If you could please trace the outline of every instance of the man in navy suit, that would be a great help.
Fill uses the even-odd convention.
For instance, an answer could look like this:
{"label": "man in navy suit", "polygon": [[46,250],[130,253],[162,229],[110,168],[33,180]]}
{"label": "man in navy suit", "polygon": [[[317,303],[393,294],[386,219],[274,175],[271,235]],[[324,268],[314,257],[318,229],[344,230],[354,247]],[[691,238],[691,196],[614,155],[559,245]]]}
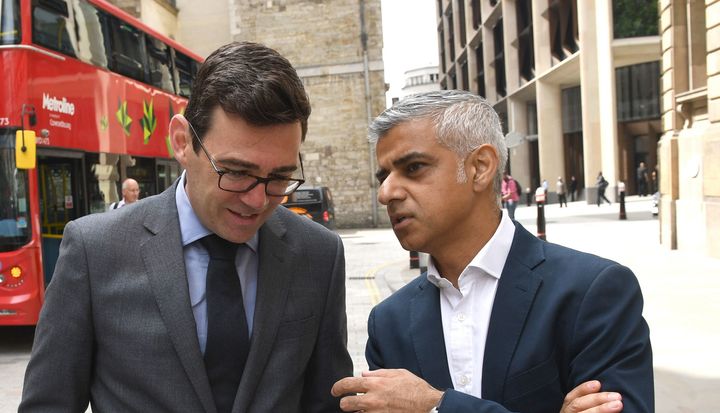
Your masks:
{"label": "man in navy suit", "polygon": [[429,270],[373,309],[369,317],[366,356],[372,371],[338,381],[331,390],[335,396],[351,394],[340,400],[344,411],[383,412],[549,412],[647,412],[654,411],[652,356],[648,327],[642,316],[643,298],[636,278],[629,269],[611,261],[538,240],[500,209],[501,178],[508,158],[498,115],[484,99],[465,91],[439,91],[407,97],[379,116],[371,127],[371,140],[376,141],[380,203],[386,205],[394,232],[405,249],[430,253]]}

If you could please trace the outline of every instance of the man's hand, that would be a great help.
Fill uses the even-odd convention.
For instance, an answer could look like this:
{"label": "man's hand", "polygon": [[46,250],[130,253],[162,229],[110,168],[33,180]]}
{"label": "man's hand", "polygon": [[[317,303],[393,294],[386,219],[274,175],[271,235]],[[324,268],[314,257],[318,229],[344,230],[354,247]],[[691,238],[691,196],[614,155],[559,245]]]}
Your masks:
{"label": "man's hand", "polygon": [[363,372],[361,377],[350,377],[344,378],[335,383],[331,390],[332,395],[336,397],[353,393],[361,393],[343,397],[340,402],[341,409],[346,412],[361,411],[369,413],[392,412],[396,413],[405,412],[428,412],[437,405],[442,396],[443,392],[432,387],[425,381],[406,370],[402,369],[392,370],[386,369]]}
{"label": "man's hand", "polygon": [[598,380],[592,380],[579,385],[567,394],[560,413],[614,413],[621,412],[623,407],[621,394],[614,392],[600,392],[601,384]]}

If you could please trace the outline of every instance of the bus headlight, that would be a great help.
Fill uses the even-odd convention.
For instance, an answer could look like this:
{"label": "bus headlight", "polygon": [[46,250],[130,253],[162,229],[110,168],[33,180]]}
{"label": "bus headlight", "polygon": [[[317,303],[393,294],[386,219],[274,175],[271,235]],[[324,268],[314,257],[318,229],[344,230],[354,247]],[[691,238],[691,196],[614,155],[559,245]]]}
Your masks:
{"label": "bus headlight", "polygon": [[17,279],[21,277],[23,272],[21,268],[18,266],[12,266],[10,270],[10,274],[13,278]]}

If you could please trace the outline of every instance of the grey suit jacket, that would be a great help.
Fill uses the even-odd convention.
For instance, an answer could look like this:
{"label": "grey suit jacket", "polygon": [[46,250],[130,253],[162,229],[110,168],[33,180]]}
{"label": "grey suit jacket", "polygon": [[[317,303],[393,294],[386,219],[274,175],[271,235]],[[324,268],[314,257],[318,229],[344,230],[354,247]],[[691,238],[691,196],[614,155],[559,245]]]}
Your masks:
{"label": "grey suit jacket", "polygon": [[[94,412],[216,412],[198,341],[190,301],[173,186],[163,193],[110,213],[89,215],[66,225],[54,276],[47,290],[25,379],[20,412],[84,412],[89,401]],[[234,405],[233,412],[322,412],[339,411],[339,402],[329,394],[335,380],[352,374],[352,363],[346,348],[345,279],[343,246],[337,235],[308,220],[279,207],[259,231],[259,270],[256,308],[249,356]]]}

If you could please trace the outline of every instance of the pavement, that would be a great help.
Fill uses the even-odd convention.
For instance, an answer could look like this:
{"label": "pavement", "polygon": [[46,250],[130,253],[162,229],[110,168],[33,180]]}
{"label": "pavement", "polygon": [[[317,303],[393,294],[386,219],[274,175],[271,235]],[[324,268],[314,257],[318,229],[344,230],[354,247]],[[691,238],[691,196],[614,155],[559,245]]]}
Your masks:
{"label": "pavement", "polygon": [[[656,412],[662,413],[720,412],[720,319],[720,260],[696,251],[671,250],[659,244],[659,221],[650,211],[651,197],[627,197],[626,206],[627,220],[619,220],[619,204],[597,206],[579,202],[569,203],[568,207],[560,208],[557,204],[545,206],[547,241],[609,258],[631,268],[639,280],[645,300],[644,316],[650,327],[654,358]],[[420,274],[418,269],[409,269],[409,260],[380,268],[375,274],[376,283],[389,291],[395,291]],[[516,219],[532,233],[537,233],[537,208],[521,206],[516,210]]]}

